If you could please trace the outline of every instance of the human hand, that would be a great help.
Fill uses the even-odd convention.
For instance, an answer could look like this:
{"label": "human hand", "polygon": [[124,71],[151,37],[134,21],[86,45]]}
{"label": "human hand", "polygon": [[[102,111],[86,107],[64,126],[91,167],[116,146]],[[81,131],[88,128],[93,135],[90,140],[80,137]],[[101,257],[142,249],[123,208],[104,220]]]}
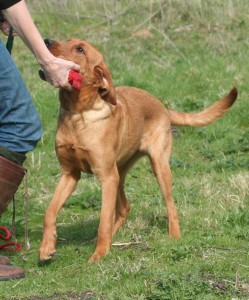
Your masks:
{"label": "human hand", "polygon": [[54,57],[53,60],[45,65],[41,65],[42,69],[42,72],[39,72],[41,79],[48,81],[50,84],[57,88],[62,88],[66,89],[71,90],[72,88],[71,84],[68,82],[69,74],[70,70],[74,70],[78,72],[80,71],[80,67],[76,64],[71,61],[68,61],[60,58]]}
{"label": "human hand", "polygon": [[[5,19],[3,15],[1,15],[0,28],[1,31],[7,36],[9,35],[10,29],[11,27],[7,20]],[[13,36],[17,36],[17,35],[14,31]]]}

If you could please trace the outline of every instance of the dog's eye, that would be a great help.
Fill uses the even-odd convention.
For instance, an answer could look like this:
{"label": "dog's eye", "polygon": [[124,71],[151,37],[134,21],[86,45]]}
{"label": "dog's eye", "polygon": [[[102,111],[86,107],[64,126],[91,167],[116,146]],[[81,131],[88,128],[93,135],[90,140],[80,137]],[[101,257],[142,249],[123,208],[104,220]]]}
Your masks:
{"label": "dog's eye", "polygon": [[85,53],[84,49],[83,48],[79,46],[79,47],[76,48],[77,51],[81,53]]}

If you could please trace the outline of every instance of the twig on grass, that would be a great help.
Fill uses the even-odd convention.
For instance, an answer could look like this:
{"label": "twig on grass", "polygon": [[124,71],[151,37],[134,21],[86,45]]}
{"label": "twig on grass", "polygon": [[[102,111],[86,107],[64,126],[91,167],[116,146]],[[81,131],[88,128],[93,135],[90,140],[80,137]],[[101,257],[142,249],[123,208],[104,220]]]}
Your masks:
{"label": "twig on grass", "polygon": [[142,244],[144,243],[137,241],[133,241],[135,242],[120,242],[112,243],[112,246],[123,247],[123,246],[127,247],[133,245]]}

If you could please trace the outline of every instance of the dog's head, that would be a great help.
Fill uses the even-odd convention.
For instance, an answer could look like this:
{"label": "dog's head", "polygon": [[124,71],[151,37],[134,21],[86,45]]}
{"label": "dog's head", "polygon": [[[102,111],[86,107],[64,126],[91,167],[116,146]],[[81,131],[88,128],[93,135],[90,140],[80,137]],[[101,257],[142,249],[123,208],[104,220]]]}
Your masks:
{"label": "dog's head", "polygon": [[[114,105],[116,104],[116,99],[115,90],[110,73],[104,62],[104,58],[100,52],[87,42],[77,39],[73,38],[65,42],[60,42],[53,40],[47,39],[44,41],[47,47],[54,56],[69,60],[74,62],[80,66],[80,72],[83,78],[82,89],[84,89],[84,85],[90,87],[97,90],[101,98],[106,101]],[[45,79],[42,73],[40,73],[41,79]]]}

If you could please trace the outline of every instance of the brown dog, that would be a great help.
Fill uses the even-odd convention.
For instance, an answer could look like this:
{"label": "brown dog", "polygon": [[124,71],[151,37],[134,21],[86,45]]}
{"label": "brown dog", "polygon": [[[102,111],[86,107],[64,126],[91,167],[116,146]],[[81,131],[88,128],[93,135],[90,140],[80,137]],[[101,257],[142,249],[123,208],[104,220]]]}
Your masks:
{"label": "brown dog", "polygon": [[161,102],[146,91],[131,87],[114,87],[110,73],[105,64],[101,53],[88,43],[77,39],[71,39],[65,43],[49,40],[45,40],[49,50],[56,56],[73,61],[80,65],[83,79],[81,90],[60,90],[60,110],[56,140],[56,152],[62,168],[62,174],[54,195],[44,217],[44,230],[40,250],[40,260],[49,260],[56,251],[56,221],[57,215],[62,206],[74,190],[82,172],[94,173],[100,181],[102,189],[102,205],[98,232],[97,247],[88,261],[92,262],[98,260],[108,252],[114,235],[126,220],[129,212],[129,205],[124,191],[125,177],[128,171],[136,161],[144,155],[148,155],[162,192],[167,207],[169,236],[179,238],[180,232],[177,212],[175,208],[172,196],[172,182],[169,162],[172,142],[171,125],[203,126],[211,123],[223,115],[234,102],[237,96],[237,91],[235,87],[225,98],[215,103],[201,112],[192,114],[173,111],[165,108]]}

